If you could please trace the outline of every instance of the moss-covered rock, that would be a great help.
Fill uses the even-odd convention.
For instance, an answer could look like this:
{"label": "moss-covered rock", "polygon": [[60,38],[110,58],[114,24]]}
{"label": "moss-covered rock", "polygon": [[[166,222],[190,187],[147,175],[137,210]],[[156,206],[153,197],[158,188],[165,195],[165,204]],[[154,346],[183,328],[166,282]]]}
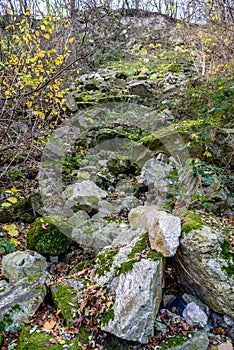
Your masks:
{"label": "moss-covered rock", "polygon": [[72,321],[76,314],[76,310],[78,309],[79,305],[79,288],[81,291],[84,287],[84,283],[81,280],[72,278],[74,279],[69,279],[58,284],[54,285],[53,284],[50,288],[51,292],[53,301],[55,305],[61,312],[66,322],[67,326],[72,326]]}
{"label": "moss-covered rock", "polygon": [[57,255],[61,254],[66,253],[70,246],[73,241],[63,234],[54,224],[50,217],[43,217],[41,218],[37,218],[35,222],[31,225],[26,237],[27,241],[27,248],[31,250],[37,251],[39,253],[43,255]]}
{"label": "moss-covered rock", "polygon": [[[18,350],[36,350],[43,349],[47,348],[46,342],[48,342],[54,338],[51,335],[47,333],[37,332],[30,333],[31,329],[31,327],[29,326],[25,326],[22,330],[21,332],[18,340],[18,344],[16,348]],[[54,350],[60,350],[64,349],[64,345],[65,345],[71,350],[79,350],[83,349],[79,346],[79,342],[77,338],[75,338],[68,342],[62,340],[60,344],[52,344],[52,342],[49,346],[49,349]]]}
{"label": "moss-covered rock", "polygon": [[192,230],[201,229],[203,225],[203,223],[201,219],[199,218],[197,214],[191,211],[187,211],[186,214],[185,212],[181,218],[182,220],[182,232],[187,233],[191,231]]}

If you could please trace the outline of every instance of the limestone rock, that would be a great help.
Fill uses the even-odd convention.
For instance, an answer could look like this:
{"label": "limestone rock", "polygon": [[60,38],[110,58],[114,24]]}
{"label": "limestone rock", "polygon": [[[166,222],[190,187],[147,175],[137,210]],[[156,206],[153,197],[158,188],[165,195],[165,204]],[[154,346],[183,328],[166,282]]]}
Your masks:
{"label": "limestone rock", "polygon": [[12,282],[31,275],[45,271],[47,267],[46,258],[39,254],[33,251],[25,250],[27,251],[19,251],[8,254],[2,258],[2,274],[8,279]]}
{"label": "limestone rock", "polygon": [[218,313],[225,314],[233,318],[234,314],[233,299],[234,301],[234,280],[231,274],[233,264],[230,257],[231,253],[231,247],[229,255],[227,251],[229,243],[223,233],[216,229],[215,228],[203,225],[200,229],[192,229],[188,232],[183,234],[174,262],[176,269],[176,273],[180,283],[184,286],[186,290],[192,292],[195,290],[200,299],[213,310]]}
{"label": "limestone rock", "polygon": [[29,318],[33,316],[43,301],[46,294],[46,288],[45,283],[47,279],[47,275],[42,275],[38,277],[35,275],[31,276],[20,280],[15,283],[9,283],[5,288],[0,290],[0,321],[1,327],[7,331],[13,332],[17,332],[25,322],[29,321]]}
{"label": "limestone rock", "polygon": [[150,86],[147,81],[133,81],[129,83],[129,90],[131,94],[137,95],[143,98],[151,97],[153,94],[153,92]]}
{"label": "limestone rock", "polygon": [[[100,276],[97,280],[98,284],[107,284],[115,294],[115,302],[113,308],[114,318],[100,328],[123,339],[143,343],[147,343],[152,336],[154,331],[154,321],[160,305],[162,293],[164,260],[161,254],[153,253],[147,257],[147,250],[149,254],[149,248],[147,240],[147,233],[135,239],[129,244],[117,249],[110,265],[106,271],[101,270]],[[99,253],[96,261],[102,261],[106,253],[108,257],[108,250]],[[139,251],[137,253],[137,246]]]}
{"label": "limestone rock", "polygon": [[93,210],[97,210],[98,208],[98,203],[100,199],[107,197],[107,193],[97,186],[93,181],[89,180],[84,180],[82,181],[78,181],[74,184],[67,187],[63,194],[67,198],[66,207],[70,207],[77,206],[81,209],[91,212]]}
{"label": "limestone rock", "polygon": [[164,257],[174,256],[179,245],[179,239],[181,232],[181,222],[179,218],[165,212],[156,210],[159,208],[156,206],[140,206],[130,211],[129,215],[129,219],[131,226],[137,228],[142,227],[146,229],[149,233],[149,237],[151,248],[161,253]]}
{"label": "limestone rock", "polygon": [[208,320],[208,318],[206,314],[196,303],[192,302],[188,304],[187,305],[183,312],[183,316],[187,323],[192,325],[197,326],[200,328],[204,328],[207,324]]}
{"label": "limestone rock", "polygon": [[123,231],[127,228],[125,224],[119,224],[115,222],[109,222],[101,219],[96,221],[91,220],[87,222],[82,226],[75,227],[72,232],[72,239],[76,242],[88,253],[97,253],[101,251],[105,247],[111,245],[114,239]]}

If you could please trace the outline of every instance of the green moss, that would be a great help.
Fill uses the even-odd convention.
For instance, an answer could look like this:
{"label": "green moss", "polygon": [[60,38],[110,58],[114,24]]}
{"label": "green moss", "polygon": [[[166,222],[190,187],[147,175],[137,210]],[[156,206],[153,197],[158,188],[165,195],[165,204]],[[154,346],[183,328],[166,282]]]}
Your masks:
{"label": "green moss", "polygon": [[234,275],[234,252],[233,252],[229,242],[226,238],[221,245],[221,256],[226,262],[227,260],[227,266],[223,266],[222,269],[229,277],[233,277]]}
{"label": "green moss", "polygon": [[101,276],[106,274],[104,273],[110,271],[110,269],[113,263],[115,255],[118,253],[119,249],[120,248],[116,248],[108,251],[104,253],[100,254],[96,257],[95,262],[97,267],[96,272],[98,276]]}
{"label": "green moss", "polygon": [[101,320],[102,326],[106,326],[108,325],[110,320],[114,320],[114,310],[115,309],[111,308],[102,316]]}
{"label": "green moss", "polygon": [[77,298],[77,291],[76,291],[72,288],[66,285],[61,283],[62,284],[52,285],[50,288],[52,295],[53,300],[56,307],[61,310],[61,312],[66,322],[67,326],[72,326],[72,320],[74,316],[74,312],[77,308],[78,310],[79,304]]}
{"label": "green moss", "polygon": [[89,343],[89,339],[90,333],[89,333],[85,330],[85,326],[83,325],[82,325],[79,330],[79,333],[77,335],[78,338],[82,344],[87,344]]}
{"label": "green moss", "polygon": [[[22,330],[19,337],[18,341],[17,350],[33,350],[46,349],[47,347],[52,350],[60,350],[64,349],[64,345],[60,344],[52,344],[48,346],[45,345],[46,342],[52,340],[53,338],[50,334],[46,333],[38,332],[34,332],[30,335],[30,330],[31,330],[30,326],[24,326]],[[65,344],[70,350],[79,350],[83,349],[79,346],[78,341],[78,339],[75,339],[75,338]]]}
{"label": "green moss", "polygon": [[28,282],[30,282],[30,283],[35,281],[37,278],[42,276],[42,274],[40,273],[35,273],[35,274],[28,276],[27,280],[28,278]]}
{"label": "green moss", "polygon": [[10,330],[14,329],[14,322],[13,317],[14,319],[14,314],[19,312],[21,310],[20,306],[16,304],[4,315],[0,322],[0,331],[4,330],[7,331],[12,331]]}
{"label": "green moss", "polygon": [[91,266],[94,265],[95,261],[95,258],[93,259],[82,261],[75,266],[70,272],[70,275],[76,274],[78,272],[83,270],[87,267],[91,265]]}
{"label": "green moss", "polygon": [[203,224],[202,220],[197,216],[194,212],[188,211],[181,217],[182,221],[182,232],[187,233],[188,233],[192,230],[197,230],[202,228]]}
{"label": "green moss", "polygon": [[128,255],[128,260],[123,262],[120,266],[116,266],[115,269],[115,273],[117,276],[123,273],[126,273],[132,270],[135,263],[142,259],[140,255],[138,260],[137,258],[136,260],[136,256],[142,254],[142,253],[147,254],[147,258],[150,259],[157,261],[162,259],[162,254],[158,252],[151,250],[150,247],[149,238],[148,233],[144,233],[144,234],[140,236],[139,240],[136,242],[131,251]]}
{"label": "green moss", "polygon": [[2,346],[4,341],[4,337],[2,333],[0,333],[0,349]]}
{"label": "green moss", "polygon": [[43,217],[41,218],[37,218],[35,222],[31,225],[26,238],[27,240],[27,248],[31,250],[37,251],[39,253],[43,255],[58,255],[66,252],[71,244],[73,242],[61,232],[49,217]]}
{"label": "green moss", "polygon": [[179,333],[181,334],[175,334],[175,335],[168,338],[167,343],[161,343],[160,346],[160,350],[164,350],[177,347],[178,346],[183,344],[187,339],[183,334]]}

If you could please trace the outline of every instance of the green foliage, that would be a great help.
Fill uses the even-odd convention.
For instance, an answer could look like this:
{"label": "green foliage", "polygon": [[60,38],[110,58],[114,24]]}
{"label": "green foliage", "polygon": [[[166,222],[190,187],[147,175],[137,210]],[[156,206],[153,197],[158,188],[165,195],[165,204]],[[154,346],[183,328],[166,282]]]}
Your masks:
{"label": "green foliage", "polygon": [[101,322],[103,326],[107,326],[110,320],[114,320],[114,310],[115,309],[111,308],[102,316],[101,321]]}
{"label": "green foliage", "polygon": [[182,222],[182,232],[187,233],[188,233],[192,230],[198,230],[202,228],[203,224],[203,223],[196,213],[192,212],[193,211],[189,211],[185,213],[184,213],[182,217],[181,216]]}
{"label": "green foliage", "polygon": [[6,253],[11,253],[15,251],[15,244],[9,239],[5,237],[3,238],[0,237],[0,255]]}

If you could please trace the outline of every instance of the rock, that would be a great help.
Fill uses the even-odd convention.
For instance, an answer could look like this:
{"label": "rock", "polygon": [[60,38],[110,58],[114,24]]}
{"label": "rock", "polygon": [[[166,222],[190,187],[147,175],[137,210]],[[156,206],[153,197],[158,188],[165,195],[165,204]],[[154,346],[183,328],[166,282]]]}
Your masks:
{"label": "rock", "polygon": [[153,92],[150,86],[147,81],[143,81],[143,80],[141,81],[134,81],[130,82],[128,88],[129,88],[129,92],[132,94],[139,96],[143,98],[151,97],[153,94]]}
{"label": "rock", "polygon": [[172,167],[168,164],[160,161],[155,158],[152,158],[147,161],[143,167],[141,173],[141,175],[137,178],[139,183],[144,183],[142,184],[147,185],[154,184],[157,188],[158,189],[163,192],[167,192],[168,190],[168,180],[167,178]]}
{"label": "rock", "polygon": [[[130,244],[120,248],[116,252],[109,267],[105,270],[101,269],[100,276],[97,280],[98,284],[108,283],[108,285],[115,294],[115,302],[113,308],[113,319],[109,320],[108,324],[102,325],[102,330],[106,331],[116,336],[130,341],[134,341],[142,343],[147,343],[154,333],[154,321],[160,305],[162,293],[163,277],[163,270],[164,262],[162,256],[152,252],[152,257],[144,258],[148,248],[147,234],[133,240]],[[108,254],[108,250],[99,254],[96,261],[103,261],[105,254]],[[139,260],[135,259],[138,255]]]}
{"label": "rock", "polygon": [[206,314],[198,305],[193,302],[192,302],[188,304],[187,305],[182,314],[187,323],[200,328],[204,328],[207,324],[208,318]]}
{"label": "rock", "polygon": [[218,350],[233,350],[233,345],[230,343],[223,343],[218,345]]}
{"label": "rock", "polygon": [[186,293],[184,293],[182,297],[183,297],[183,298],[187,304],[193,302],[199,306],[201,310],[205,312],[207,316],[208,315],[209,317],[210,312],[209,307],[205,304],[197,297],[193,295]]}
{"label": "rock", "polygon": [[70,230],[71,231],[73,227],[71,223],[66,222],[60,219],[59,223],[56,222],[57,225],[54,224],[55,221],[50,217],[46,216],[47,217],[37,218],[35,222],[31,225],[26,237],[27,243],[27,249],[35,251],[45,256],[50,255],[57,255],[61,254],[66,253],[72,243],[71,239],[70,239],[57,228],[59,226],[66,232]]}
{"label": "rock", "polygon": [[78,108],[75,101],[74,97],[70,94],[68,94],[68,96],[67,94],[65,98],[66,100],[66,105],[68,109],[72,112],[76,112],[78,109]]}
{"label": "rock", "polygon": [[88,253],[93,253],[97,254],[99,252],[105,247],[111,245],[113,241],[126,227],[125,225],[120,226],[120,224],[116,222],[108,222],[104,220],[103,221],[101,217],[97,217],[97,221],[90,221],[81,226],[74,228],[72,232],[72,239],[76,242]]}
{"label": "rock", "polygon": [[97,186],[93,181],[89,180],[82,180],[84,181],[79,181],[74,184],[67,187],[63,194],[67,199],[66,206],[70,208],[75,206],[76,207],[91,213],[93,210],[97,211],[98,207],[98,203],[100,199],[107,197],[107,193]]}
{"label": "rock", "polygon": [[149,233],[149,237],[151,248],[161,253],[164,257],[174,256],[179,245],[179,239],[181,232],[181,223],[179,218],[165,212],[157,210],[157,206],[140,206],[130,211],[129,216],[128,216],[131,227],[137,228],[142,227],[146,229]]}
{"label": "rock", "polygon": [[193,336],[193,337],[187,340],[181,345],[173,347],[169,347],[166,349],[171,350],[207,350],[209,345],[209,339],[207,333],[201,331],[197,331]]}
{"label": "rock", "polygon": [[9,283],[4,289],[0,291],[0,328],[11,332],[15,332],[19,331],[22,325],[30,319],[35,313],[43,301],[46,294],[46,288],[45,284],[47,280],[47,275],[33,275],[26,278],[20,280],[14,283]]}
{"label": "rock", "polygon": [[193,293],[194,289],[200,299],[213,310],[221,314],[225,314],[233,318],[234,314],[233,299],[234,301],[234,285],[231,248],[227,239],[221,230],[204,225],[200,222],[195,222],[195,226],[191,224],[183,227],[183,235],[173,263],[176,268],[176,274],[179,281],[187,291]]}
{"label": "rock", "polygon": [[27,250],[25,251],[19,251],[8,254],[2,258],[2,274],[8,279],[12,282],[31,275],[43,272],[46,270],[47,266],[46,258],[41,255],[37,253],[32,251]]}

